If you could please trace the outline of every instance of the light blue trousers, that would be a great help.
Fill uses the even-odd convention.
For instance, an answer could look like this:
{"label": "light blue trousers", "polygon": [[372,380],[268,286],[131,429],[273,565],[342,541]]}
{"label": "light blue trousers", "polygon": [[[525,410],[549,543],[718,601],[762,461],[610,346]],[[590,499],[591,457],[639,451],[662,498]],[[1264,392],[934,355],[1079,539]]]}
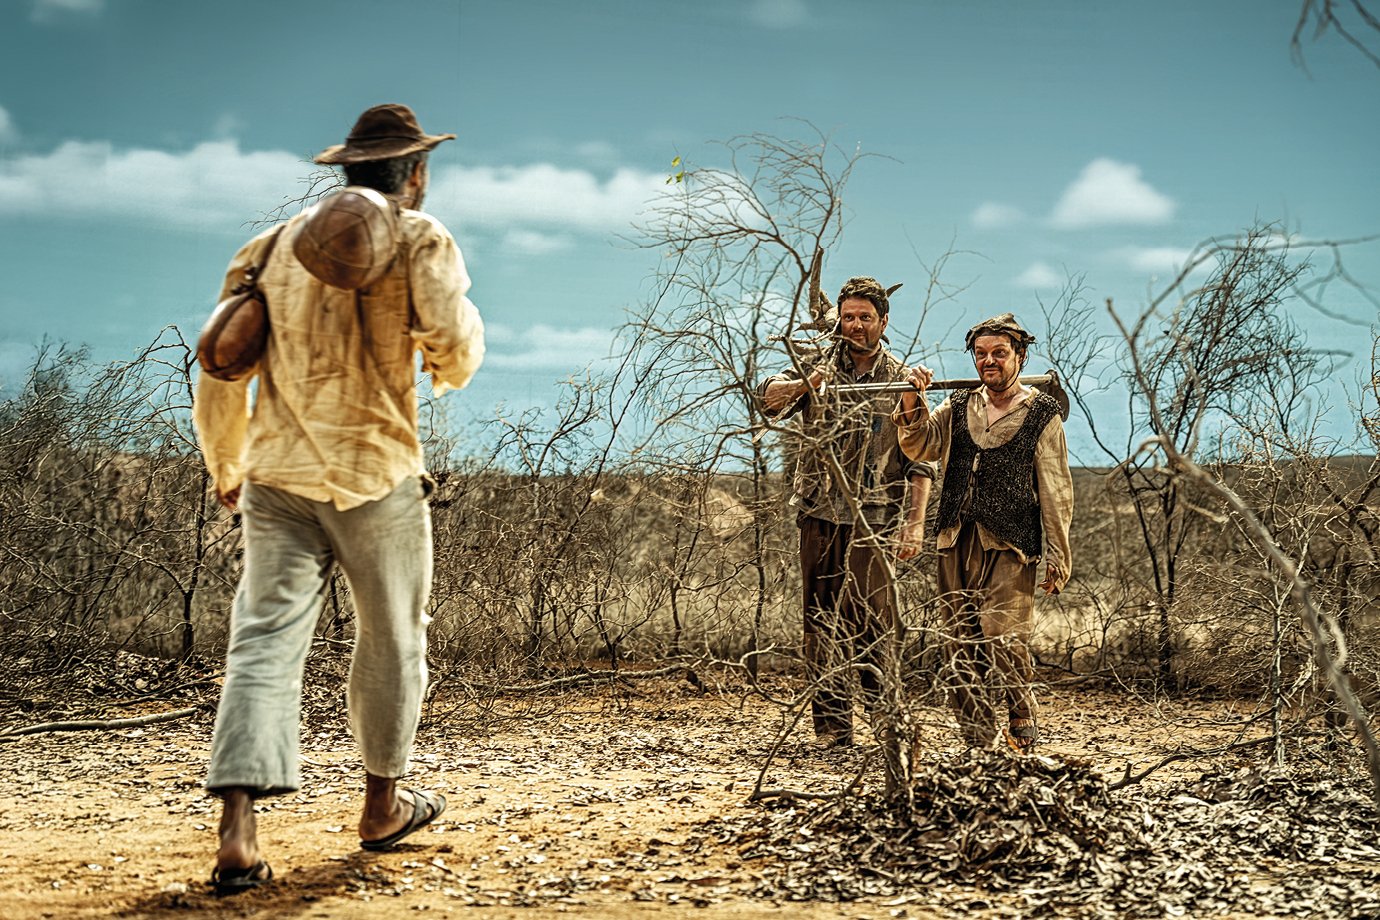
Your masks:
{"label": "light blue trousers", "polygon": [[257,796],[289,792],[300,788],[299,729],[304,664],[326,596],[332,564],[338,562],[349,583],[356,612],[356,640],[348,682],[349,723],[368,773],[395,778],[406,772],[427,678],[426,654],[427,603],[431,587],[433,559],[431,521],[423,480],[413,475],[384,498],[347,511],[262,485],[245,483],[240,503],[244,533],[244,568],[233,606],[225,682],[215,724],[207,788],[248,787]]}

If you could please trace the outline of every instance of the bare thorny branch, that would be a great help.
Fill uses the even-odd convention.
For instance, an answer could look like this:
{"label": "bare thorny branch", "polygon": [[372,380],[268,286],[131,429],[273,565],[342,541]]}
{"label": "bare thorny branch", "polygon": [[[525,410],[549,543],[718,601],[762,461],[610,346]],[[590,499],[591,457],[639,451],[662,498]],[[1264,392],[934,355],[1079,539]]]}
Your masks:
{"label": "bare thorny branch", "polygon": [[1133,379],[1147,401],[1147,407],[1155,426],[1161,433],[1146,442],[1143,448],[1162,450],[1172,468],[1220,497],[1241,521],[1243,530],[1266,555],[1286,580],[1312,644],[1313,654],[1328,683],[1361,736],[1367,754],[1376,804],[1380,808],[1380,746],[1370,728],[1369,720],[1338,665],[1346,656],[1346,640],[1331,616],[1317,607],[1312,599],[1309,586],[1300,573],[1297,563],[1281,549],[1271,532],[1237,493],[1198,465],[1168,432],[1157,397],[1157,390],[1141,359],[1140,342],[1150,313],[1143,313],[1129,329],[1113,310],[1112,317],[1126,344]]}

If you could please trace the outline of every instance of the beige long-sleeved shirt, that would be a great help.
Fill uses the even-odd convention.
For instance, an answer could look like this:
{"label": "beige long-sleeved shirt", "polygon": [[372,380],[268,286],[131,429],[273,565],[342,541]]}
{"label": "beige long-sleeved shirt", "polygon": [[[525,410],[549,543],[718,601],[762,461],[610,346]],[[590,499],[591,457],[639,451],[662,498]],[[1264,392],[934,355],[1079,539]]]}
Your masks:
{"label": "beige long-sleeved shirt", "polygon": [[[1034,492],[1039,504],[1045,547],[1044,559],[1055,579],[1054,588],[1061,591],[1070,577],[1072,560],[1069,537],[1073,508],[1073,488],[1062,419],[1056,415],[1046,426],[1037,441],[1034,459]],[[901,448],[912,460],[938,460],[946,472],[952,437],[952,402],[947,399],[932,412],[922,398],[910,424],[905,423],[899,404],[893,415]],[[1006,443],[1020,428],[1029,413],[1029,397],[988,426],[986,388],[977,388],[968,400],[967,423],[970,434],[979,449],[989,449]],[[980,524],[976,524],[983,549],[1013,550],[1026,562],[1032,562],[1020,550],[995,536]],[[937,534],[936,547],[942,550],[955,546],[962,521]]]}
{"label": "beige long-sleeved shirt", "polygon": [[[405,208],[400,215],[400,249],[385,275],[358,295],[327,286],[308,273],[291,252],[304,215],[293,218],[284,228],[258,283],[267,297],[271,333],[257,373],[232,383],[200,375],[194,402],[194,419],[208,469],[221,493],[230,492],[247,479],[346,510],[386,496],[405,478],[425,471],[417,424],[416,351],[422,353],[422,369],[431,375],[435,395],[467,385],[484,356],[483,325],[477,310],[466,295],[471,283],[460,251],[446,228],[429,215]],[[271,229],[250,240],[231,260],[221,292],[222,300],[261,256]],[[251,379],[258,379],[257,396],[251,396]]]}

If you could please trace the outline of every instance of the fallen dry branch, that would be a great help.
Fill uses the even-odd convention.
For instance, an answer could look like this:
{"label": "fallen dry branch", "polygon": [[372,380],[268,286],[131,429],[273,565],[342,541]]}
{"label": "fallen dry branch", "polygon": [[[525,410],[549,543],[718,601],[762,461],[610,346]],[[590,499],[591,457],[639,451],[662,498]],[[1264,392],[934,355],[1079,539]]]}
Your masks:
{"label": "fallen dry branch", "polygon": [[99,730],[114,730],[137,727],[171,721],[195,714],[201,708],[194,706],[178,710],[122,719],[61,721],[37,724],[0,731],[0,740],[26,735],[66,731]]}
{"label": "fallen dry branch", "polygon": [[775,800],[784,802],[799,801],[824,801],[838,799],[845,792],[818,793],[784,788],[774,788],[770,789],[755,790],[748,797],[748,802],[757,803]]}
{"label": "fallen dry branch", "polygon": [[564,690],[592,683],[622,681],[637,681],[676,676],[683,676],[691,683],[699,687],[700,681],[692,666],[675,665],[646,671],[612,670],[586,671],[538,683],[514,685],[506,684],[468,684],[471,688],[492,693],[517,694],[537,693]]}
{"label": "fallen dry branch", "polygon": [[1262,738],[1239,742],[1211,749],[1181,751],[1167,756],[1136,774],[1132,775],[1130,761],[1126,763],[1123,777],[1108,786],[1108,791],[1115,791],[1140,782],[1155,772],[1172,763],[1211,757],[1224,753],[1262,746],[1276,740],[1272,735]]}

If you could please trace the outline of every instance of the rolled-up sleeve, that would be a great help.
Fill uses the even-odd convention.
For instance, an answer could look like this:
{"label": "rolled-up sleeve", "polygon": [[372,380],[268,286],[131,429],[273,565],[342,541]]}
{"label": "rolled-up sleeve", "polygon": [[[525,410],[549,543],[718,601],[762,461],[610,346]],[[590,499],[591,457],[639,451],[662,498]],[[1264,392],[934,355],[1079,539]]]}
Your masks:
{"label": "rolled-up sleeve", "polygon": [[438,222],[428,218],[423,233],[412,244],[409,280],[413,301],[412,337],[423,354],[423,370],[432,376],[434,394],[438,396],[452,389],[460,389],[467,385],[481,364],[485,353],[483,324],[477,309],[467,296],[470,281],[461,252],[448,231]]}
{"label": "rolled-up sleeve", "polygon": [[[248,425],[252,414],[250,385],[255,373],[233,382],[218,380],[203,371],[199,373],[193,402],[193,421],[207,470],[220,493],[228,492],[244,483]],[[257,235],[238,250],[228,265],[217,302],[225,300],[244,279],[246,270],[261,260],[269,236],[280,230],[272,227]]]}
{"label": "rolled-up sleeve", "polygon": [[942,461],[947,445],[947,439],[950,429],[949,420],[952,410],[950,401],[946,399],[937,409],[923,413],[918,411],[914,414],[920,417],[908,424],[903,423],[900,402],[892,414],[892,420],[896,427],[899,444],[903,453],[913,461]]}
{"label": "rolled-up sleeve", "polygon": [[905,478],[910,479],[918,477],[933,480],[937,478],[938,472],[938,463],[931,461],[915,461],[906,456],[903,467]]}

